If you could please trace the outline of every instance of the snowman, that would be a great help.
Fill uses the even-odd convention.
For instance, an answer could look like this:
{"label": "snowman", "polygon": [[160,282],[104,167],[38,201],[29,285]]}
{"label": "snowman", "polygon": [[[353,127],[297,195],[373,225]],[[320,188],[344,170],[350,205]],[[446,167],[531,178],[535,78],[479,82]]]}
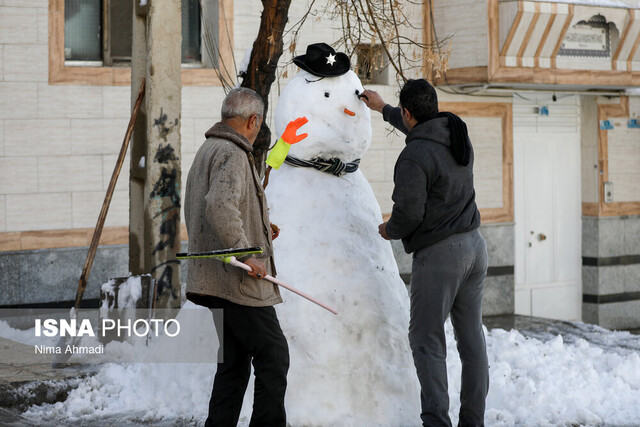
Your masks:
{"label": "snowman", "polygon": [[276,170],[272,170],[266,191],[272,222],[279,225],[282,231],[274,246],[278,278],[310,294],[339,312],[336,316],[287,291],[282,292],[284,303],[277,306],[278,316],[290,347],[290,364],[286,402],[288,421],[291,425],[413,425],[420,418],[419,389],[407,337],[409,313],[409,301],[405,285],[400,278],[390,243],[379,237],[377,230],[382,218],[380,209],[370,185],[358,167],[359,160],[370,145],[371,137],[370,111],[358,96],[364,89],[356,74],[351,70],[348,56],[323,43],[308,46],[306,54],[293,59],[301,69],[282,91],[275,114],[275,131],[281,136],[289,123],[304,115],[309,120],[299,131],[309,134],[303,141],[289,146],[286,161]]}

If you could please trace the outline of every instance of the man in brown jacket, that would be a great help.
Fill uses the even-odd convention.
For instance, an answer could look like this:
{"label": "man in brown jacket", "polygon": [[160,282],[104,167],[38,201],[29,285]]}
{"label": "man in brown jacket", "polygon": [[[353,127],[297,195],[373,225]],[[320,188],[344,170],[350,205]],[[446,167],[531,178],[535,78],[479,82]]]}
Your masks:
{"label": "man in brown jacket", "polygon": [[250,374],[250,364],[253,363],[255,374],[254,406],[250,426],[286,426],[284,400],[289,359],[288,345],[280,326],[273,305],[282,302],[277,286],[261,278],[268,274],[275,276],[272,246],[272,230],[269,220],[266,198],[252,157],[253,145],[261,126],[264,109],[263,101],[257,93],[247,88],[235,88],[227,95],[222,106],[222,120],[206,132],[207,139],[197,152],[188,176],[185,194],[185,213],[190,252],[200,252],[220,249],[259,246],[265,251],[262,255],[239,259],[253,268],[250,273],[212,259],[195,259],[188,265],[187,298],[200,305],[223,309],[224,360],[218,364],[205,426],[236,426]]}

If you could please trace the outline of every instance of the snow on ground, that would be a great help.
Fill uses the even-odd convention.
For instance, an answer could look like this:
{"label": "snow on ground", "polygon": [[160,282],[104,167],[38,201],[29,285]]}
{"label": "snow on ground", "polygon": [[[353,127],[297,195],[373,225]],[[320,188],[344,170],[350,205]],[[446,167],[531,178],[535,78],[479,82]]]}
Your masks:
{"label": "snow on ground", "polygon": [[[582,425],[589,426],[614,425],[640,425],[640,337],[626,332],[613,332],[594,326],[575,323],[579,336],[571,332],[565,337],[549,332],[527,337],[515,330],[494,329],[486,332],[490,365],[491,385],[487,401],[486,426]],[[133,364],[107,364],[71,392],[65,402],[32,407],[23,415],[36,423],[81,422],[104,420],[134,423],[159,423],[202,424],[206,415],[215,365],[206,363],[174,364],[137,363]],[[451,400],[451,417],[455,426],[459,409],[460,367],[451,325],[447,324],[449,389]],[[0,336],[16,338],[23,334],[27,337],[32,331],[15,331],[0,321]],[[296,384],[290,384],[288,393],[296,393]],[[314,396],[308,396],[308,405],[313,405]]]}

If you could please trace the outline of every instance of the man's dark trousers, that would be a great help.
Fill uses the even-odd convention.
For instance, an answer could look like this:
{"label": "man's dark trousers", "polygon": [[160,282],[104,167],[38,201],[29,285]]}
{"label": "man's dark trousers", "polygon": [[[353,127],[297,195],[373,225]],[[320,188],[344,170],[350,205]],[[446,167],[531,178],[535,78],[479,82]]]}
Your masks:
{"label": "man's dark trousers", "polygon": [[252,307],[240,305],[218,298],[211,298],[210,308],[223,308],[223,347],[224,361],[218,364],[209,405],[209,412],[205,426],[237,426],[244,396],[250,375],[250,366],[252,362],[255,374],[255,385],[253,411],[249,426],[286,426],[286,418],[284,401],[287,382],[286,377],[289,365],[289,355],[288,346],[277,318],[274,307]]}
{"label": "man's dark trousers", "polygon": [[424,426],[452,426],[448,415],[449,405],[446,359],[446,340],[444,326],[446,319],[450,313],[458,350],[462,363],[461,403],[459,426],[484,426],[485,401],[489,386],[488,364],[481,312],[482,292],[487,269],[487,254],[485,241],[478,230],[469,232],[453,235],[435,244],[415,252],[412,266],[411,289],[411,310],[409,332],[409,339],[421,388],[422,419]]}

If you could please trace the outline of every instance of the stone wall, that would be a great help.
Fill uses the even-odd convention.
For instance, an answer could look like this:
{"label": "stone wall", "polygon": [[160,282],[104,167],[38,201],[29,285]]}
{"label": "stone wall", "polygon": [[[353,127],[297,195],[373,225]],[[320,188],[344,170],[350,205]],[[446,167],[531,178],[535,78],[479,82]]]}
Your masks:
{"label": "stone wall", "polygon": [[583,217],[583,265],[582,269],[583,289],[583,307],[582,311],[583,321],[614,329],[633,328],[640,328],[640,266],[640,216],[623,216],[619,217]]}

